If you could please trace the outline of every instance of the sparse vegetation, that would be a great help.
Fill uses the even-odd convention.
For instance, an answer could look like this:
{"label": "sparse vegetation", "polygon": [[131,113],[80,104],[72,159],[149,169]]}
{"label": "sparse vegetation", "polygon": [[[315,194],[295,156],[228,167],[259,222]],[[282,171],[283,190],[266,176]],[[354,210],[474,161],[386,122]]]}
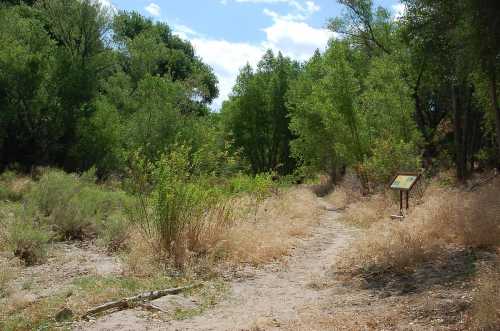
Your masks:
{"label": "sparse vegetation", "polygon": [[[121,213],[130,200],[125,193],[108,190],[93,183],[95,180],[92,174],[83,174],[81,178],[72,174],[67,174],[61,171],[48,169],[42,172],[40,179],[35,183],[26,198],[27,202],[27,209],[41,218],[42,222],[49,226],[60,239],[82,239],[96,235],[98,231],[106,232],[108,242],[113,243],[113,232],[119,237],[123,236],[123,230],[126,226],[125,219]],[[120,229],[116,219],[117,215],[122,217],[122,225]],[[107,219],[114,218],[108,227]]]}
{"label": "sparse vegetation", "polygon": [[476,330],[496,330],[500,324],[500,264],[498,260],[491,265],[482,267],[477,276],[476,283],[477,290],[474,294],[472,306],[471,325]]}
{"label": "sparse vegetation", "polygon": [[[274,29],[265,29],[270,47],[253,68],[249,63],[241,67],[232,90],[219,98],[218,77],[187,37],[205,36],[177,25],[171,26],[160,19],[160,7],[153,3],[143,9],[157,14],[155,19],[111,5],[111,1],[81,0],[6,0],[0,3],[0,330],[37,330],[69,327],[88,306],[146,290],[203,280],[207,287],[189,294],[201,296],[198,306],[175,311],[170,318],[189,318],[217,302],[233,278],[248,273],[271,275],[269,269],[301,269],[301,279],[287,281],[295,300],[324,299],[331,287],[340,292],[358,291],[362,309],[348,297],[333,302],[342,310],[332,318],[317,319],[314,313],[297,322],[297,328],[397,329],[410,324],[500,330],[498,257],[500,253],[500,101],[500,2],[493,0],[401,0],[399,15],[368,0],[338,0],[342,15],[329,20],[324,30],[309,25],[309,18],[321,8],[313,1],[235,1],[278,4],[292,8],[288,15],[265,9],[277,27],[287,26],[288,36],[272,36]],[[388,181],[398,172],[422,173],[422,185],[411,191],[411,208],[403,221],[389,220],[399,210],[397,193],[387,189]],[[282,43],[272,39],[285,39],[300,46],[300,52],[273,50]],[[386,307],[404,302],[416,309],[385,313]],[[319,43],[324,44],[306,60],[302,52]],[[451,295],[451,303],[429,295],[438,287],[441,296]],[[225,79],[229,77],[234,63],[224,63]],[[263,326],[282,326],[274,319]],[[324,270],[333,263],[334,276]],[[387,300],[378,306],[376,294]],[[336,282],[348,279],[342,290]],[[354,284],[366,286],[364,295]],[[395,292],[402,297],[390,301]]]}
{"label": "sparse vegetation", "polygon": [[[430,189],[427,193],[424,203],[416,207],[404,221],[391,221],[384,204],[372,203],[364,206],[369,211],[359,216],[364,224],[368,219],[371,223],[374,215],[384,215],[383,222],[377,222],[371,225],[365,237],[354,245],[347,254],[346,267],[357,272],[402,272],[410,270],[421,263],[445,254],[449,245],[457,245],[464,248],[490,249],[500,246],[500,224],[499,215],[500,205],[496,198],[499,183],[495,182],[476,194],[439,188]],[[354,214],[348,217],[356,217]],[[370,215],[367,219],[366,214]]]}

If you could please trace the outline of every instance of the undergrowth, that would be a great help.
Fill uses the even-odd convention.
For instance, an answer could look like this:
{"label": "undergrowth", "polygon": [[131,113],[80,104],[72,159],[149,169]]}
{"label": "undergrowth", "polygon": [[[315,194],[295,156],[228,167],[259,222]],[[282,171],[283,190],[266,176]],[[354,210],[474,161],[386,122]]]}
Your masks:
{"label": "undergrowth", "polygon": [[[390,220],[388,216],[370,226],[364,237],[353,245],[345,255],[346,260],[343,266],[356,272],[379,272],[390,271],[401,272],[412,270],[419,264],[446,252],[449,245],[475,249],[490,249],[500,246],[500,202],[497,198],[500,193],[498,183],[493,183],[477,193],[469,193],[457,190],[434,187],[427,192],[424,202],[412,209],[408,217],[401,221]],[[375,210],[368,214],[379,215],[384,209],[384,204],[367,205]]]}
{"label": "undergrowth", "polygon": [[2,218],[0,222],[0,237],[3,238],[0,249],[11,251],[15,255],[19,257],[28,265],[44,262],[47,246],[50,241],[67,240],[83,240],[97,237],[99,242],[110,250],[120,249],[125,243],[128,233],[128,226],[123,210],[133,199],[121,191],[111,190],[94,183],[95,179],[92,172],[85,173],[80,176],[53,169],[43,169],[38,180],[33,180],[22,177],[16,179],[12,174],[8,173],[1,176],[3,182],[7,181],[18,185],[12,184],[13,189],[21,195],[12,201],[4,201],[0,207]]}

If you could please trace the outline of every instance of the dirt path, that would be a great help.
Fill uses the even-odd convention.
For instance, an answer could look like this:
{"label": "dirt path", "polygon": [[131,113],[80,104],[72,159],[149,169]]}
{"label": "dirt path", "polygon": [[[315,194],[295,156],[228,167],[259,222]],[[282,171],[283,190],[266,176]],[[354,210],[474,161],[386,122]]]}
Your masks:
{"label": "dirt path", "polygon": [[315,306],[322,297],[322,291],[317,288],[316,282],[321,280],[334,261],[339,250],[349,244],[356,232],[337,220],[338,215],[334,212],[325,212],[320,223],[314,230],[313,234],[300,248],[296,249],[282,270],[272,272],[264,270],[257,272],[254,279],[246,280],[232,284],[232,294],[229,300],[223,303],[213,310],[205,314],[186,321],[173,321],[170,327],[176,330],[241,330],[262,327],[268,328],[278,327],[284,322],[296,319],[301,308],[310,304]]}
{"label": "dirt path", "polygon": [[312,235],[301,244],[284,263],[279,266],[270,266],[255,271],[252,277],[230,283],[231,289],[229,297],[213,309],[207,311],[201,315],[185,320],[158,323],[146,320],[142,323],[137,311],[122,312],[105,317],[99,320],[87,330],[134,330],[139,327],[143,329],[194,330],[245,330],[262,328],[266,330],[277,328],[284,323],[297,319],[302,309],[309,306],[317,306],[320,301],[324,300],[326,294],[320,285],[322,279],[337,257],[338,252],[350,243],[357,234],[357,230],[338,221],[338,213],[326,210],[322,215],[319,223],[314,229]]}

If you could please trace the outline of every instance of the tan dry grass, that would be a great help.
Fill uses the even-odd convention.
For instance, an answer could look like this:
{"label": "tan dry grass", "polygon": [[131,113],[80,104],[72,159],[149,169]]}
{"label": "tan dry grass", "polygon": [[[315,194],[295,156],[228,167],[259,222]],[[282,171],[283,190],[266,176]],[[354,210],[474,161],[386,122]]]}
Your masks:
{"label": "tan dry grass", "polygon": [[[318,309],[314,310],[309,310],[306,314],[302,314],[298,320],[292,321],[281,327],[285,330],[296,331],[314,331],[331,330],[340,331],[363,330],[399,330],[398,325],[398,319],[401,317],[394,311],[380,311],[376,312],[364,310],[356,311],[357,310],[345,311],[336,311],[332,314],[326,314]],[[404,329],[408,331],[413,329]]]}
{"label": "tan dry grass", "polygon": [[[295,187],[267,198],[255,208],[255,201],[247,196],[239,198],[224,206],[220,206],[209,213],[203,221],[188,226],[183,236],[183,240],[178,246],[177,255],[183,258],[182,264],[186,268],[207,269],[207,264],[214,266],[219,260],[232,265],[242,263],[257,265],[279,259],[288,254],[290,249],[296,244],[297,239],[305,237],[309,234],[312,225],[318,222],[318,215],[320,211],[316,197],[310,190],[304,187]],[[155,274],[159,269],[158,258],[158,253],[142,236],[140,231],[132,231],[129,247],[129,253],[124,256],[125,263],[128,267],[126,272],[138,276],[150,276]]]}
{"label": "tan dry grass", "polygon": [[158,260],[157,253],[151,246],[148,240],[144,238],[144,234],[139,229],[132,228],[130,233],[128,245],[129,249],[127,253],[122,255],[126,274],[141,277],[151,277],[158,273],[160,267],[156,260]]}
{"label": "tan dry grass", "polygon": [[306,237],[310,231],[310,227],[318,221],[317,213],[319,212],[317,200],[312,192],[305,188],[293,188],[281,194],[269,198],[260,205],[255,217],[248,213],[238,220],[233,226],[229,228],[221,244],[227,255],[227,259],[233,263],[247,263],[255,265],[276,260],[287,254],[296,243],[297,238]]}
{"label": "tan dry grass", "polygon": [[[370,271],[404,271],[412,268],[423,261],[431,259],[445,251],[448,245],[457,245],[463,247],[473,247],[482,248],[500,246],[500,236],[500,183],[496,181],[474,193],[442,188],[434,186],[429,189],[421,205],[416,206],[404,221],[394,221],[386,217],[380,222],[374,223],[365,234],[364,238],[353,245],[344,255],[344,261],[340,268],[353,270],[357,272]],[[380,215],[384,203],[369,205],[365,205],[361,214],[357,211],[358,219],[370,219],[371,215]]]}
{"label": "tan dry grass", "polygon": [[360,198],[347,206],[345,212],[342,216],[342,220],[348,223],[361,227],[368,227],[388,217],[397,210],[397,207],[390,195],[391,191],[386,193],[380,193],[367,197]]}
{"label": "tan dry grass", "polygon": [[342,220],[348,223],[361,227],[368,227],[387,216],[388,217],[391,213],[395,213],[398,209],[395,198],[394,192],[390,191],[386,192],[381,192],[367,196],[362,196],[362,186],[353,174],[348,174],[340,184],[336,186],[334,190],[323,199],[337,209],[346,209],[342,216]]}
{"label": "tan dry grass", "polygon": [[474,292],[472,305],[471,320],[471,328],[478,330],[497,330],[500,326],[500,259],[490,266],[483,266],[480,271],[475,281],[476,292]]}
{"label": "tan dry grass", "polygon": [[11,259],[5,258],[0,256],[0,298],[4,297],[9,295],[9,282],[16,277],[19,272],[20,268],[20,262],[16,259]]}

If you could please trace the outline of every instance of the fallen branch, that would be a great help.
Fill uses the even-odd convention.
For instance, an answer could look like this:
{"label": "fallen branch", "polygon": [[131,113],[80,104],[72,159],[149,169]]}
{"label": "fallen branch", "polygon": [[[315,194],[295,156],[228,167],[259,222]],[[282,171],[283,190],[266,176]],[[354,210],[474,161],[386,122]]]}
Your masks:
{"label": "fallen branch", "polygon": [[203,284],[199,283],[193,285],[154,291],[146,292],[130,297],[115,301],[112,301],[99,306],[93,308],[87,311],[82,317],[83,319],[87,319],[91,316],[95,315],[112,310],[118,311],[130,308],[135,306],[140,303],[142,303],[160,298],[167,295],[174,295],[190,289],[196,288],[201,286]]}

